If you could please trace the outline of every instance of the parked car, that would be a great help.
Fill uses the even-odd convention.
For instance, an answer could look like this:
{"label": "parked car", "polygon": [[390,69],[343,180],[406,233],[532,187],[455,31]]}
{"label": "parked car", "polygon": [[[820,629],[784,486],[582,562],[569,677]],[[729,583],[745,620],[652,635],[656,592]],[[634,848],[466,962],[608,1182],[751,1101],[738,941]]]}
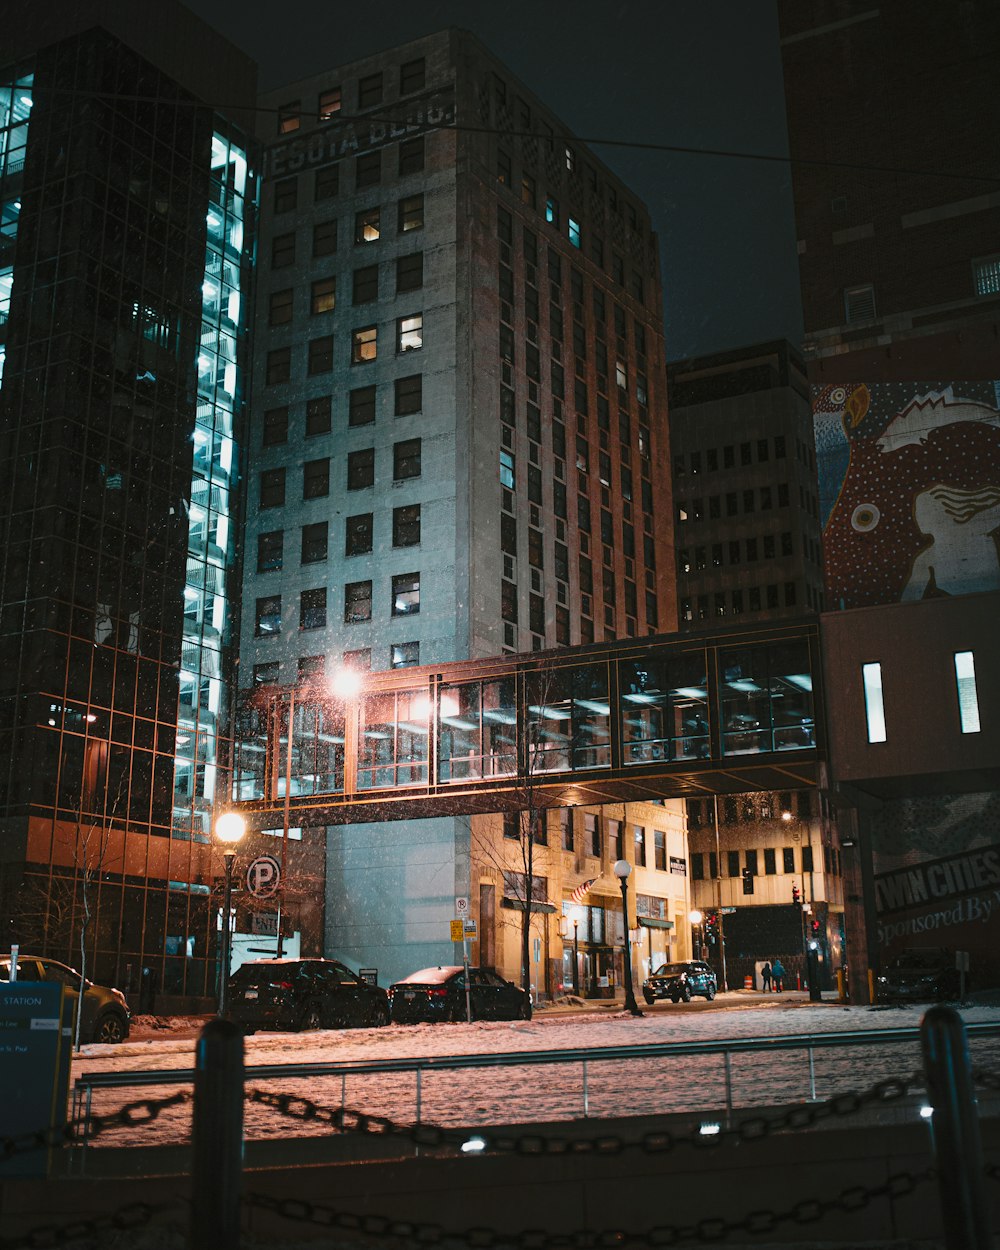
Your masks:
{"label": "parked car", "polygon": [[[462,966],[438,966],[419,970],[390,986],[389,993],[392,1021],[404,1023],[466,1020],[466,990],[464,970]],[[531,1019],[531,1002],[525,992],[489,968],[469,968],[469,1001],[473,1020],[504,1020]]]}
{"label": "parked car", "polygon": [[656,1000],[668,998],[673,1002],[688,1001],[694,996],[703,996],[709,1001],[713,1001],[718,989],[716,975],[709,965],[701,961],[689,961],[662,965],[643,982],[643,995],[647,1004],[652,1005]]}
{"label": "parked car", "polygon": [[[80,1026],[80,1040],[86,1043],[118,1043],[128,1039],[130,1024],[130,1011],[124,994],[116,988],[101,986],[86,979],[83,1000],[83,1011]],[[64,985],[73,1008],[74,1030],[77,1006],[79,1001],[80,973],[71,967],[46,957],[19,955],[17,963],[17,981],[53,982]],[[10,981],[10,956],[0,959],[0,981]]]}
{"label": "parked car", "polygon": [[[955,965],[955,954],[944,948],[912,948],[903,951],[889,963],[877,982],[878,998],[884,1001],[901,1000],[958,999],[960,991],[960,977]],[[966,991],[970,980],[966,975]]]}
{"label": "parked car", "polygon": [[367,983],[340,962],[320,958],[308,959],[273,958],[244,963],[230,978],[227,997],[227,1016],[247,1033],[262,1029],[284,1029],[305,1030],[362,1026],[379,1027],[389,1022],[388,998],[384,989]]}

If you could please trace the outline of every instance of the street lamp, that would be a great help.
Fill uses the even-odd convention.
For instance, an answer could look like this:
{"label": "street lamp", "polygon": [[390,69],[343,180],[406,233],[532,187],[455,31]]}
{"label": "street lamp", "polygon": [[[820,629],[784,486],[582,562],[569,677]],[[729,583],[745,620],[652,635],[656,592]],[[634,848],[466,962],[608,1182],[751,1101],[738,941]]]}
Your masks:
{"label": "street lamp", "polygon": [[694,909],[689,912],[689,922],[696,931],[696,936],[695,940],[697,944],[693,957],[700,960],[702,956],[703,939],[701,926],[703,921],[703,914],[699,909]]}
{"label": "street lamp", "polygon": [[625,1009],[632,1015],[638,1017],[643,1015],[637,1004],[634,994],[631,961],[631,947],[628,911],[627,884],[631,870],[631,866],[627,860],[621,859],[613,865],[613,870],[620,882],[623,901],[624,946],[625,956],[624,962],[625,980]]}
{"label": "street lamp", "polygon": [[225,883],[221,961],[221,977],[218,1001],[218,1016],[224,1016],[226,1008],[226,1000],[231,959],[231,912],[233,871],[237,845],[245,834],[245,821],[237,812],[226,812],[219,816],[215,825],[216,840],[223,845],[225,868]]}

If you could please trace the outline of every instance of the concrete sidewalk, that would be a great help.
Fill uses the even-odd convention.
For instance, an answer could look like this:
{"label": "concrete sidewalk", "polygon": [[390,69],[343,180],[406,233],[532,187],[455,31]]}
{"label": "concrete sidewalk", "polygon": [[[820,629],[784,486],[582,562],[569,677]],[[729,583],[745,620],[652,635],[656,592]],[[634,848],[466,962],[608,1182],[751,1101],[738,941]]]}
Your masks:
{"label": "concrete sidewalk", "polygon": [[[534,1013],[536,1020],[584,1014],[605,1015],[622,1014],[625,1010],[623,995],[613,999],[586,999],[571,994],[550,1002],[535,1004]],[[732,1007],[787,1006],[807,1006],[812,1004],[807,990],[789,990],[779,993],[765,993],[755,990],[738,989],[720,992],[715,996],[714,1003]],[[676,1005],[668,1000],[661,1000],[650,1007],[637,995],[638,1006],[645,1013],[671,1009]],[[820,1001],[811,1005],[842,1006],[835,990],[824,992]],[[704,1009],[710,1007],[706,999],[691,999],[692,1004]]]}

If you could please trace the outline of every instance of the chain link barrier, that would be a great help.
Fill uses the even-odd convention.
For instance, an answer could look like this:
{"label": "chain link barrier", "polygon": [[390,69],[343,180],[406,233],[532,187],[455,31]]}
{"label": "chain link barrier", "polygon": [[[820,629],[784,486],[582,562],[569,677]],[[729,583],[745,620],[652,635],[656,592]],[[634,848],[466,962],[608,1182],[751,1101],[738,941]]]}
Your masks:
{"label": "chain link barrier", "polygon": [[753,1116],[708,1135],[696,1128],[682,1134],[664,1130],[646,1133],[632,1140],[600,1131],[591,1137],[550,1136],[536,1132],[505,1134],[478,1128],[455,1129],[431,1123],[409,1124],[349,1107],[325,1107],[303,1096],[251,1089],[246,1092],[246,1101],[272,1108],[282,1115],[303,1122],[326,1124],[334,1131],[406,1138],[416,1145],[430,1148],[463,1147],[472,1135],[484,1142],[482,1150],[522,1155],[616,1155],[632,1149],[649,1155],[669,1153],[680,1145],[700,1149],[715,1149],[726,1144],[743,1144],[764,1139],[778,1132],[809,1129],[828,1119],[850,1117],[873,1105],[884,1105],[906,1097],[911,1090],[923,1086],[923,1074],[914,1073],[907,1077],[882,1080],[864,1091],[840,1094],[822,1103],[794,1107],[772,1116]]}
{"label": "chain link barrier", "polygon": [[514,1233],[501,1233],[481,1226],[460,1230],[445,1230],[441,1225],[394,1219],[376,1214],[358,1214],[301,1199],[277,1198],[256,1191],[246,1194],[245,1205],[273,1213],[284,1219],[374,1237],[392,1237],[420,1246],[454,1247],[459,1250],[621,1250],[669,1247],[689,1243],[719,1243],[733,1233],[764,1234],[784,1224],[813,1225],[832,1212],[855,1213],[881,1198],[897,1199],[912,1193],[935,1174],[931,1167],[920,1171],[894,1173],[879,1185],[849,1187],[830,1199],[801,1200],[785,1210],[757,1209],[737,1221],[711,1216],[691,1224],[659,1224],[640,1231],[611,1228],[598,1231],[578,1230],[568,1233],[551,1233],[534,1228]]}
{"label": "chain link barrier", "polygon": [[114,1128],[127,1127],[143,1127],[153,1123],[164,1110],[193,1100],[193,1093],[183,1090],[161,1099],[142,1099],[126,1104],[114,1112],[104,1114],[90,1113],[69,1121],[64,1127],[49,1128],[0,1139],[0,1159],[5,1160],[15,1156],[39,1150],[77,1145],[89,1141]]}
{"label": "chain link barrier", "polygon": [[147,1225],[156,1214],[173,1209],[176,1204],[163,1204],[156,1206],[146,1203],[138,1202],[124,1205],[111,1214],[76,1220],[63,1226],[49,1225],[37,1227],[29,1232],[13,1239],[0,1238],[0,1250],[45,1250],[50,1247],[61,1247],[75,1242],[86,1241],[90,1244],[100,1244],[99,1239],[109,1232],[133,1230]]}

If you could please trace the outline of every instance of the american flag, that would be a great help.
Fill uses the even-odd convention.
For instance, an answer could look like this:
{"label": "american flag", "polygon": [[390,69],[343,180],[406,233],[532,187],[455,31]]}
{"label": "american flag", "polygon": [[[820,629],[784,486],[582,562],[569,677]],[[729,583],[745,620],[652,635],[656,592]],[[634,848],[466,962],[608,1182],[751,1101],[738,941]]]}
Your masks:
{"label": "american flag", "polygon": [[597,878],[584,881],[574,890],[570,897],[569,901],[571,905],[579,905],[589,890],[595,883]]}

